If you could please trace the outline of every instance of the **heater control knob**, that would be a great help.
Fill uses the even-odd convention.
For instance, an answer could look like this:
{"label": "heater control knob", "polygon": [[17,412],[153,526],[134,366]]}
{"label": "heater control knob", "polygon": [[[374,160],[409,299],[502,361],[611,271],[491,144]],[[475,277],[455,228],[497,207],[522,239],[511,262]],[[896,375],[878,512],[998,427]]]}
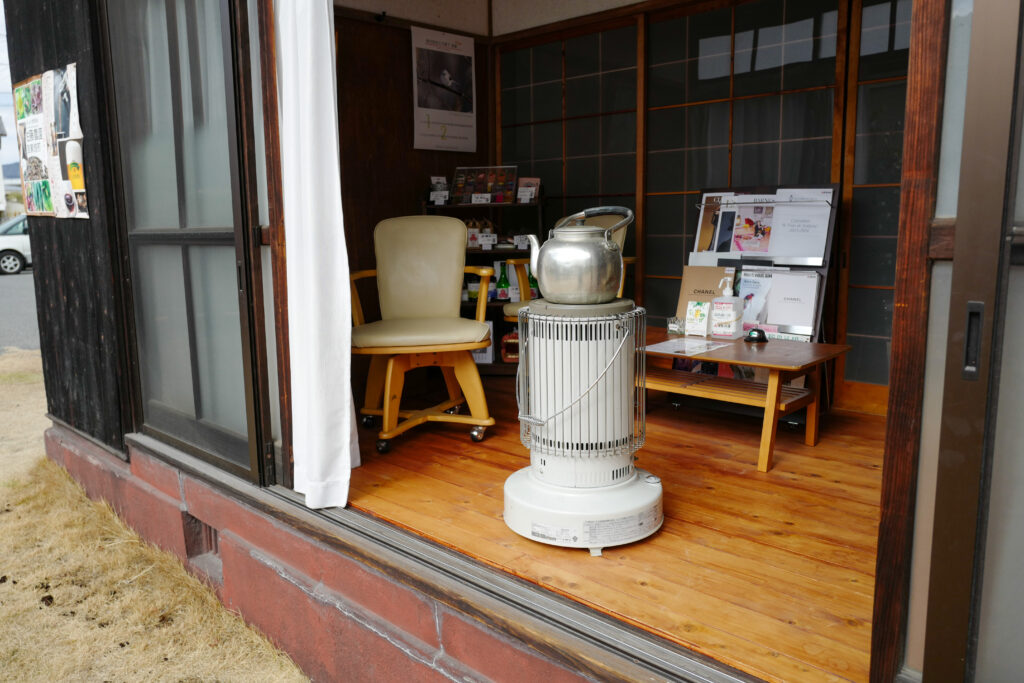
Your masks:
{"label": "heater control knob", "polygon": [[645,482],[649,484],[656,485],[661,483],[661,479],[657,476],[652,474],[648,474],[645,478]]}

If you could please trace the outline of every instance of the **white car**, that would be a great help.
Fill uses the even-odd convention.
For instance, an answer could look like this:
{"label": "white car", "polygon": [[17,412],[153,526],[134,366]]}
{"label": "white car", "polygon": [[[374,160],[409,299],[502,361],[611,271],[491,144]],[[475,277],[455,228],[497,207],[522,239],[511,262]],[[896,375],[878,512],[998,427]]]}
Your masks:
{"label": "white car", "polygon": [[0,226],[0,274],[17,274],[32,263],[30,242],[28,232],[27,216],[21,215],[3,222]]}

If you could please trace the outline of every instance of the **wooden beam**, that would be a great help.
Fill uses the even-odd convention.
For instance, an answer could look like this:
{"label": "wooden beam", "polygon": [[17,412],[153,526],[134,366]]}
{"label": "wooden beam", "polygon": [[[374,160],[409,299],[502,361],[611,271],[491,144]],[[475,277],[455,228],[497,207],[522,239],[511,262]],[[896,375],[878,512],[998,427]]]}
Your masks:
{"label": "wooden beam", "polygon": [[876,572],[870,680],[880,683],[893,680],[902,665],[907,617],[925,366],[925,348],[930,290],[929,229],[935,204],[942,112],[948,20],[947,3],[942,0],[917,0],[912,14],[902,173],[895,302],[893,316],[891,369]]}

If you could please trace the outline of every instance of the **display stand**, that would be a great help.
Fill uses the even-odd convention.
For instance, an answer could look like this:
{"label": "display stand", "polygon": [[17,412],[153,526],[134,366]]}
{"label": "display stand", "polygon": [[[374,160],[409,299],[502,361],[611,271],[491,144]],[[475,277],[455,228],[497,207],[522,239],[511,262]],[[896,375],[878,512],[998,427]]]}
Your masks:
{"label": "display stand", "polygon": [[[838,205],[839,185],[832,184],[749,188],[703,191],[700,206],[700,218],[694,251],[688,254],[687,265],[733,266],[737,268],[740,285],[736,295],[743,297],[742,289],[745,269],[748,284],[769,283],[762,293],[747,288],[747,302],[756,301],[755,296],[773,297],[774,309],[764,314],[777,316],[772,324],[763,319],[755,324],[765,330],[770,338],[823,341],[821,321]],[[771,278],[765,268],[784,267],[787,271],[779,273],[778,284],[791,289],[771,292]],[[805,284],[814,280],[806,276],[811,273],[817,274],[816,291],[810,301],[801,298],[809,296]]]}

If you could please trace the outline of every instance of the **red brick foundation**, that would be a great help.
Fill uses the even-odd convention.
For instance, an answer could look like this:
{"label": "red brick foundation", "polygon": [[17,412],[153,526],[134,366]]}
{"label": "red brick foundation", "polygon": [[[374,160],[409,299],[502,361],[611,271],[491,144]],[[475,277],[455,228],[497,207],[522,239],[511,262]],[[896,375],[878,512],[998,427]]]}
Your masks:
{"label": "red brick foundation", "polygon": [[[46,432],[46,453],[83,486],[90,498],[106,500],[125,521],[148,541],[179,556],[188,567],[212,583],[224,603],[273,640],[315,681],[417,681],[476,680],[511,681],[540,680],[550,683],[580,681],[581,677],[433,598],[368,567],[137,448],[129,448],[130,464],[66,427],[55,426]],[[188,524],[196,520],[216,531],[220,576],[210,575],[207,563],[188,556]]]}

